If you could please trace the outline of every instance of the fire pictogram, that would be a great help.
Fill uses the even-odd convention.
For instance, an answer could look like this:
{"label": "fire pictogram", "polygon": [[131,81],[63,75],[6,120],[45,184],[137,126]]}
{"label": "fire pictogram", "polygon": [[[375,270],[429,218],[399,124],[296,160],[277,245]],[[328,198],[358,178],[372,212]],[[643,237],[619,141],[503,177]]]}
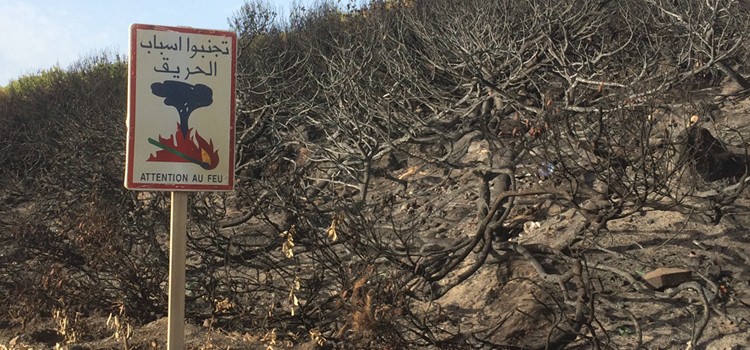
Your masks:
{"label": "fire pictogram", "polygon": [[213,101],[212,97],[213,93],[211,88],[202,84],[193,85],[188,83],[172,80],[151,84],[151,90],[154,95],[164,98],[164,104],[176,108],[179,118],[176,133],[166,138],[159,135],[158,139],[148,138],[149,143],[161,149],[149,156],[148,161],[165,162],[190,162],[198,165],[207,170],[215,169],[219,162],[218,151],[214,149],[213,142],[210,138],[207,142],[196,130],[193,137],[193,129],[189,127],[189,119],[192,112],[199,108],[210,106]]}

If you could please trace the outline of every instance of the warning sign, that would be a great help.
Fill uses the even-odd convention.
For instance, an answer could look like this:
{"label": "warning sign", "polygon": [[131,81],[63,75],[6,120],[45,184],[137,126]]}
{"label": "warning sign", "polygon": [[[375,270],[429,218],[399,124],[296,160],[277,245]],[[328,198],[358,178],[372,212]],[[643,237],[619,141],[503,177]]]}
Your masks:
{"label": "warning sign", "polygon": [[137,24],[132,24],[130,31],[130,47],[125,188],[137,190],[203,191],[232,191],[234,180],[236,37],[234,32]]}

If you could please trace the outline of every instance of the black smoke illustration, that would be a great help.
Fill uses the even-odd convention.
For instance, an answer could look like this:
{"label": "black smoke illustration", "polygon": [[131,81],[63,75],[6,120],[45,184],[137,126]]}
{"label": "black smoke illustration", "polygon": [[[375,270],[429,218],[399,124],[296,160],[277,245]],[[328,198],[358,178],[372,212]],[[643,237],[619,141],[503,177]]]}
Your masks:
{"label": "black smoke illustration", "polygon": [[162,83],[157,82],[151,85],[151,89],[153,94],[160,97],[164,97],[164,104],[176,108],[178,112],[180,120],[179,126],[183,139],[188,139],[189,126],[188,121],[191,113],[195,110],[212,104],[212,89],[206,85],[200,84],[194,85],[179,81],[167,80]]}

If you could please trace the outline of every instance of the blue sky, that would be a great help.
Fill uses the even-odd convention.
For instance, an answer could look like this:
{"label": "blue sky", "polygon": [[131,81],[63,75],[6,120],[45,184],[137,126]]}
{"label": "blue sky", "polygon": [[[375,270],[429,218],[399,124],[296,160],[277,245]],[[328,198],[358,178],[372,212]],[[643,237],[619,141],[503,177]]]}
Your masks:
{"label": "blue sky", "polygon": [[[13,79],[58,65],[64,69],[80,58],[103,52],[126,54],[128,48],[129,25],[133,23],[185,26],[209,29],[229,29],[227,20],[244,5],[245,0],[116,0],[0,0],[0,86],[5,86]],[[285,19],[291,6],[315,4],[314,0],[265,0]]]}

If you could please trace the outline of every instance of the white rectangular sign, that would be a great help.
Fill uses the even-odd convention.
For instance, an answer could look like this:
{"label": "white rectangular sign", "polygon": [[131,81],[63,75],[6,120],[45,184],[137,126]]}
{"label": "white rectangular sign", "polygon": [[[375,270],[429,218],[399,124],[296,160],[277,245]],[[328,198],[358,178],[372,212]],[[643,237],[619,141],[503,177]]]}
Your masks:
{"label": "white rectangular sign", "polygon": [[236,38],[235,32],[138,24],[133,24],[130,29],[130,53],[128,87],[127,145],[126,156],[125,188],[137,190],[202,191],[232,191],[234,180]]}

